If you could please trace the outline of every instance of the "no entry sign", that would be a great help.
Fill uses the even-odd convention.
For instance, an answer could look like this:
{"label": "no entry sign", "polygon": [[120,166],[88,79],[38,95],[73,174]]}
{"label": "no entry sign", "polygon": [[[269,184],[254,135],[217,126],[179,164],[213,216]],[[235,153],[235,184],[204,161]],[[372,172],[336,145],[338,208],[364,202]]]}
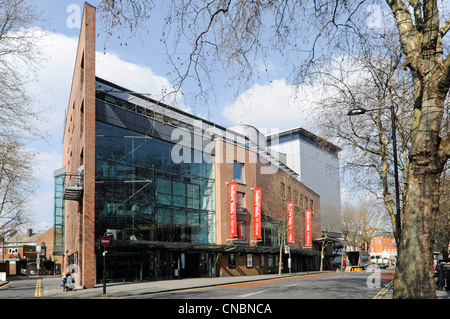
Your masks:
{"label": "no entry sign", "polygon": [[102,246],[107,247],[110,245],[110,239],[109,237],[105,235],[105,237],[104,235],[101,239],[101,242]]}

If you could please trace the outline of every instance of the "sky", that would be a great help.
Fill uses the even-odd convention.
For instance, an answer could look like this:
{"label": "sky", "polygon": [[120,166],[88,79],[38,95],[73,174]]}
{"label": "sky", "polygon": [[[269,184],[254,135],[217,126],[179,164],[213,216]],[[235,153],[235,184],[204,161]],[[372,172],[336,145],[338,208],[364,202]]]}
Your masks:
{"label": "sky", "polygon": [[[37,0],[32,3],[41,10],[44,22],[39,24],[45,34],[40,50],[46,58],[38,70],[35,82],[31,84],[30,89],[34,97],[33,103],[37,108],[41,108],[47,121],[35,124],[49,136],[45,140],[34,141],[28,145],[36,154],[38,187],[32,206],[35,221],[31,227],[36,230],[45,230],[53,226],[54,182],[53,172],[62,166],[62,139],[64,127],[64,119],[69,97],[84,1]],[[252,125],[258,128],[272,128],[274,123],[278,124],[277,129],[282,130],[299,126],[307,127],[308,108],[299,108],[291,95],[291,86],[281,77],[277,79],[278,66],[276,61],[271,61],[275,80],[266,84],[258,84],[234,99],[232,93],[221,90],[215,104],[207,108],[179,103],[178,107],[189,111],[201,117],[225,126],[241,123]],[[137,92],[150,92],[156,95],[164,87],[171,84],[166,76],[168,67],[160,39],[160,20],[156,19],[156,25],[149,28],[153,32],[141,34],[137,37],[126,40],[127,45],[120,45],[121,40],[115,39],[105,42],[100,26],[97,27],[98,36],[97,40],[96,71],[97,75]],[[92,1],[94,6],[98,1]]]}
{"label": "sky", "polygon": [[[27,146],[37,153],[38,170],[36,176],[40,183],[32,206],[35,219],[33,229],[44,230],[53,226],[53,207],[54,183],[53,172],[62,167],[62,139],[64,127],[64,116],[68,103],[84,1],[72,0],[35,0],[31,2],[41,10],[44,22],[39,24],[46,36],[40,45],[40,49],[47,58],[42,64],[37,73],[37,80],[29,87],[34,97],[33,105],[43,109],[47,122],[35,124],[49,135],[45,140],[35,141]],[[270,81],[257,83],[237,96],[232,88],[223,87],[218,90],[216,98],[208,107],[188,104],[188,100],[176,99],[175,106],[226,127],[240,123],[252,125],[266,132],[273,132],[273,129],[284,130],[300,126],[314,133],[314,122],[311,117],[314,100],[321,95],[320,89],[306,85],[300,86],[298,93],[302,99],[294,99],[292,88],[284,77],[286,73],[284,62],[269,58],[267,62]],[[96,65],[96,75],[140,93],[152,93],[156,98],[162,89],[172,85],[167,75],[170,69],[161,40],[161,26],[164,20],[160,15],[148,21],[148,32],[143,32],[132,38],[119,39],[115,36],[106,41],[97,16]],[[183,87],[183,93],[188,94],[189,87]],[[93,0],[89,2],[95,6],[100,0]]]}

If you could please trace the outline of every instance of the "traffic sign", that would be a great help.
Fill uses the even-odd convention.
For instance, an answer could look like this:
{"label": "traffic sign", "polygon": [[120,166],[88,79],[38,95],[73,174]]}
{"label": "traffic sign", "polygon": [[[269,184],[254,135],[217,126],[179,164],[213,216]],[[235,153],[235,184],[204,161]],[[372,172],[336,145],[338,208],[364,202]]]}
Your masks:
{"label": "traffic sign", "polygon": [[105,235],[105,237],[104,235],[101,239],[101,242],[102,246],[107,247],[110,245],[110,239],[109,237]]}

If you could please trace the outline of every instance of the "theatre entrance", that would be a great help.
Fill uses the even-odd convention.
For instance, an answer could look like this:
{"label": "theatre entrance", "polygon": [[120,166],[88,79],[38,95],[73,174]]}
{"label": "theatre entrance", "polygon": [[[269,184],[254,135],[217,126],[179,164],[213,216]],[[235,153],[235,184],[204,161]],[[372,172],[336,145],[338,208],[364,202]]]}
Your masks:
{"label": "theatre entrance", "polygon": [[[106,278],[107,282],[129,281],[140,282],[138,281],[164,280],[184,278],[207,277],[216,277],[216,254],[212,252],[198,251],[185,251],[163,250],[140,252],[111,251],[106,255]],[[97,253],[97,283],[101,282],[102,278],[103,264],[103,257]]]}

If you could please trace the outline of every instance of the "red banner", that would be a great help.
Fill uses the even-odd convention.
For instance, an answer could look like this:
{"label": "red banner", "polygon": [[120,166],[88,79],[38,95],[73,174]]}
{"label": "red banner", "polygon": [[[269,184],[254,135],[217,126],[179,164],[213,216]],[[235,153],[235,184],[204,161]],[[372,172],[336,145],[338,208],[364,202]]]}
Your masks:
{"label": "red banner", "polygon": [[310,210],[306,210],[305,213],[305,247],[312,247],[312,240],[311,223],[311,212]]}
{"label": "red banner", "polygon": [[295,242],[294,235],[294,203],[292,202],[287,202],[287,242],[289,243],[293,243]]}
{"label": "red banner", "polygon": [[229,223],[229,234],[230,238],[238,237],[237,236],[237,223],[236,214],[237,202],[236,204],[237,196],[237,182],[230,182],[229,185],[229,218],[230,216]]}
{"label": "red banner", "polygon": [[254,191],[254,239],[260,239],[262,238],[261,231],[261,199],[262,189],[260,188],[255,188]]}

